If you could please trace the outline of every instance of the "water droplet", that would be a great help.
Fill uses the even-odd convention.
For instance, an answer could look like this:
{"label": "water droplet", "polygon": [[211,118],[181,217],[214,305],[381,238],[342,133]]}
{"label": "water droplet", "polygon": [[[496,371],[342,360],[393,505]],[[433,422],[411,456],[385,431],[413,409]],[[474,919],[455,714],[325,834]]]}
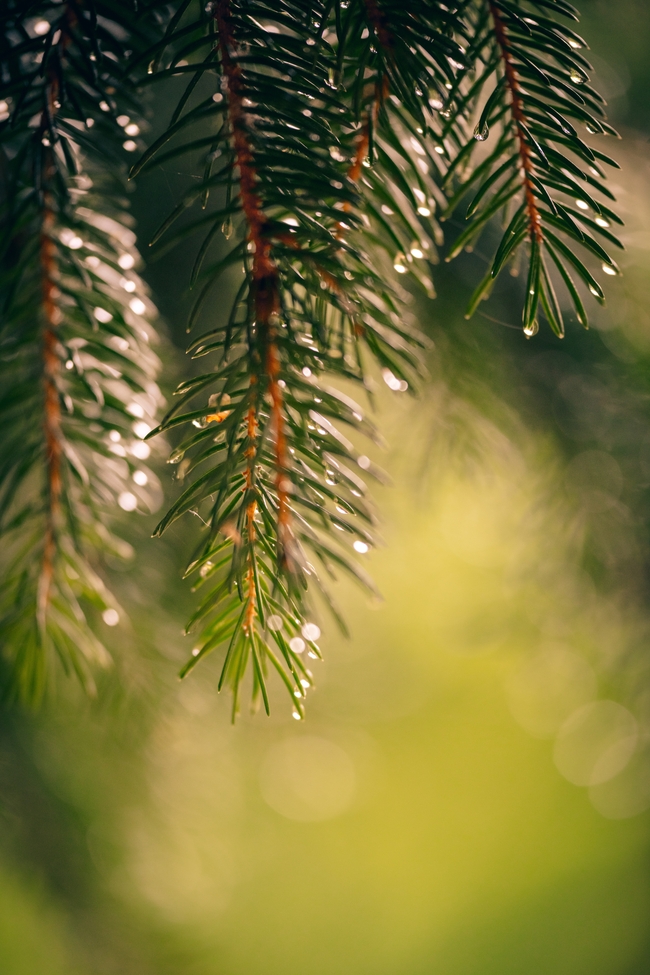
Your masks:
{"label": "water droplet", "polygon": [[532,336],[536,335],[539,329],[539,325],[537,320],[534,320],[529,326],[524,327],[523,331],[527,338],[534,337]]}
{"label": "water droplet", "polygon": [[580,84],[584,83],[584,79],[582,75],[576,70],[572,70],[570,73],[570,77],[571,81],[575,84]]}
{"label": "water droplet", "polygon": [[602,270],[607,274],[612,276],[617,274],[617,270],[612,266],[611,265],[603,264],[602,266]]}
{"label": "water droplet", "polygon": [[232,221],[229,216],[222,224],[221,230],[226,240],[229,240],[233,232],[233,228]]}
{"label": "water droplet", "polygon": [[290,648],[293,653],[299,654],[304,652],[306,645],[304,641],[301,637],[295,637],[290,640],[289,645]]}
{"label": "water droplet", "polygon": [[305,623],[302,628],[302,636],[307,640],[312,642],[318,639],[321,633],[320,629],[315,623]]}
{"label": "water droplet", "polygon": [[473,135],[475,140],[481,142],[486,141],[489,135],[489,128],[486,123],[480,130],[478,125],[475,127]]}

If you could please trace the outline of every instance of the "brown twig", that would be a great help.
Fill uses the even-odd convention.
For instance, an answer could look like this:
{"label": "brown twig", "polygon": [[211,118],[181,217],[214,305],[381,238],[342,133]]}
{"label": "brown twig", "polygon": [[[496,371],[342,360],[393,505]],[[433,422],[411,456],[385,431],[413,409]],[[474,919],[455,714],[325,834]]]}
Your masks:
{"label": "brown twig", "polygon": [[[60,364],[57,332],[62,316],[58,303],[60,293],[57,284],[57,248],[54,238],[55,218],[53,197],[48,187],[55,173],[55,165],[51,143],[55,135],[50,130],[51,121],[59,108],[59,79],[54,69],[49,68],[46,92],[47,107],[42,112],[37,135],[42,147],[42,196],[43,204],[40,237],[40,256],[42,311],[44,322],[42,353],[43,357],[44,429],[46,462],[46,475],[48,500],[43,554],[37,592],[37,618],[40,626],[44,627],[50,598],[57,546],[57,534],[60,517],[62,484],[61,475],[62,448],[61,411],[58,383]],[[63,49],[70,43],[69,31],[64,30],[58,42]],[[66,20],[70,21],[70,9]]]}
{"label": "brown twig", "polygon": [[[249,548],[247,578],[247,608],[243,625],[244,631],[249,635],[252,631],[255,614],[255,578],[253,562],[253,547],[256,539],[255,518],[257,506],[254,496],[248,503],[246,509],[247,533]],[[254,463],[257,450],[256,446],[257,430],[257,412],[255,404],[255,392],[254,388],[256,381],[254,375],[251,379],[251,387],[250,392],[251,400],[247,416],[247,434],[249,443],[245,454],[247,458],[247,467],[245,475],[245,489],[248,493],[254,487]]]}
{"label": "brown twig", "polygon": [[60,515],[62,441],[61,432],[61,409],[57,381],[60,370],[57,330],[61,320],[61,312],[57,302],[59,291],[55,281],[57,272],[56,245],[53,239],[54,219],[51,196],[47,191],[44,195],[44,206],[40,240],[40,257],[42,292],[42,307],[44,320],[43,347],[44,428],[47,474],[48,506],[44,546],[37,600],[37,613],[40,625],[44,625],[49,602],[57,543],[56,538]]}
{"label": "brown twig", "polygon": [[[268,380],[272,406],[272,425],[275,441],[276,488],[278,499],[278,558],[285,568],[290,566],[289,552],[291,537],[290,511],[286,481],[286,441],[282,389],[280,382],[281,363],[276,338],[276,327],[280,310],[279,272],[272,253],[272,245],[267,228],[268,223],[258,191],[258,181],[253,150],[250,143],[247,114],[243,93],[244,85],[242,70],[234,55],[236,44],[230,19],[230,0],[218,0],[214,14],[217,24],[219,50],[223,72],[227,86],[228,111],[236,160],[239,171],[239,188],[242,207],[248,226],[248,240],[253,246],[252,274],[255,321],[265,345],[264,371]],[[247,514],[250,539],[254,540],[254,522],[255,508]],[[249,411],[249,439],[251,436],[251,423],[257,429],[257,415],[253,404]],[[252,486],[255,451],[249,456],[247,478]],[[252,561],[249,567],[249,601],[253,592]],[[252,611],[247,623],[252,626]]]}
{"label": "brown twig", "polygon": [[375,95],[372,107],[367,114],[366,120],[356,144],[355,156],[348,170],[348,177],[356,183],[360,179],[363,163],[368,154],[371,128],[375,128],[379,113],[389,91],[389,81],[385,75],[381,83],[377,82],[375,89]]}
{"label": "brown twig", "polygon": [[523,100],[519,78],[512,57],[509,37],[499,8],[490,0],[489,6],[494,26],[495,35],[502,57],[506,81],[511,97],[510,111],[515,125],[520,160],[523,173],[523,183],[528,221],[528,231],[530,239],[541,243],[543,238],[541,218],[534,191],[534,184],[531,178],[535,170],[530,147],[525,136],[526,121]]}
{"label": "brown twig", "polygon": [[393,40],[390,32],[386,25],[386,19],[376,0],[364,0],[369,19],[375,31],[378,40],[383,49],[391,56],[393,51]]}

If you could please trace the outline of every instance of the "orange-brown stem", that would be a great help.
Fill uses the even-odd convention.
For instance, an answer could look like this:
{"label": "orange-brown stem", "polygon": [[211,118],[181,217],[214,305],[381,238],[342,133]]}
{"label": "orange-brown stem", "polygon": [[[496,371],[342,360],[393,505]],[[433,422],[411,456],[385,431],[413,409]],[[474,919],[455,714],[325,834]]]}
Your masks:
{"label": "orange-brown stem", "polygon": [[[360,135],[357,141],[354,159],[348,170],[348,177],[357,183],[361,176],[363,164],[369,152],[371,127],[375,129],[380,110],[389,93],[390,87],[388,76],[384,75],[382,79],[375,84],[375,94],[372,107],[368,113]],[[393,46],[392,37],[386,25],[383,13],[375,0],[364,0],[369,19],[372,24],[379,42],[390,60],[393,56]],[[356,318],[354,324],[355,335],[359,338],[363,336],[365,329],[363,324]],[[345,204],[344,209],[350,209],[350,204]]]}
{"label": "orange-brown stem", "polygon": [[53,239],[54,217],[50,195],[46,191],[40,241],[40,258],[42,293],[42,307],[44,322],[42,354],[43,358],[44,426],[48,504],[43,556],[38,591],[38,619],[43,624],[49,602],[56,550],[56,534],[60,515],[62,446],[61,441],[61,409],[57,381],[60,368],[57,330],[62,315],[57,303],[59,291],[56,282],[56,245]]}
{"label": "orange-brown stem", "polygon": [[365,0],[365,5],[369,19],[375,31],[379,43],[386,53],[392,56],[393,48],[393,41],[391,33],[386,24],[386,19],[384,14],[376,0]]}
{"label": "orange-brown stem", "polygon": [[290,514],[284,474],[286,467],[286,443],[282,391],[280,385],[280,358],[276,340],[275,323],[280,307],[279,271],[273,257],[267,221],[259,194],[254,155],[249,138],[246,107],[243,99],[244,81],[241,67],[231,52],[237,50],[230,15],[230,0],[219,0],[215,12],[222,69],[227,85],[228,109],[236,160],[239,171],[240,198],[248,227],[248,241],[253,244],[252,273],[256,324],[266,347],[264,366],[272,402],[272,424],[275,436],[276,485],[279,505],[278,526],[279,558],[286,568],[288,564],[287,546],[290,539]]}
{"label": "orange-brown stem", "polygon": [[[57,283],[57,249],[54,237],[55,219],[53,198],[48,186],[54,176],[55,166],[52,147],[48,144],[53,138],[53,133],[49,132],[50,119],[54,118],[59,106],[59,80],[54,70],[49,70],[46,93],[49,110],[42,112],[39,129],[42,147],[43,203],[40,238],[41,303],[44,327],[42,341],[44,413],[43,425],[45,444],[47,496],[47,512],[43,554],[37,594],[37,619],[43,627],[50,599],[56,554],[58,525],[60,518],[62,485],[61,474],[62,450],[61,411],[58,383],[60,360],[58,349],[58,327],[62,317],[58,302],[60,292]],[[68,30],[64,30],[58,42],[64,49],[71,40]],[[69,24],[73,15],[68,7],[66,20]],[[50,140],[42,142],[48,134]]]}
{"label": "orange-brown stem", "polygon": [[530,147],[526,139],[525,132],[526,120],[520,82],[512,57],[510,41],[500,10],[493,2],[488,2],[494,26],[495,36],[501,53],[507,86],[511,97],[510,111],[515,125],[518,149],[523,176],[523,183],[530,240],[540,243],[543,239],[541,218],[534,190],[534,184],[531,178],[534,174],[535,168]]}
{"label": "orange-brown stem", "polygon": [[[247,608],[243,626],[246,633],[251,634],[255,615],[255,578],[253,564],[253,548],[256,538],[255,517],[257,506],[254,496],[248,502],[246,510],[247,530],[247,538],[249,546],[247,577]],[[247,494],[254,485],[254,464],[256,453],[257,425],[257,412],[255,402],[255,377],[251,377],[250,395],[251,399],[247,415],[247,428],[248,446],[245,453],[247,458],[247,467],[245,475],[245,489]]]}
{"label": "orange-brown stem", "polygon": [[370,130],[376,126],[377,119],[383,103],[389,91],[389,84],[388,79],[385,75],[381,83],[377,82],[375,89],[375,95],[372,107],[369,111],[356,145],[355,156],[351,165],[348,170],[348,177],[356,183],[360,179],[363,163],[368,154],[370,142]]}

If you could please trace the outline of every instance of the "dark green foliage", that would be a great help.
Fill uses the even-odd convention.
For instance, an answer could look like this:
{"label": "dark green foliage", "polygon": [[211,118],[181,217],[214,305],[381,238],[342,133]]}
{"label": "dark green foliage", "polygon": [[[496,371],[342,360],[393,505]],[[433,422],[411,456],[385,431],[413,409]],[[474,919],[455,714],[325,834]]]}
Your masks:
{"label": "dark green foliage", "polygon": [[[155,476],[140,467],[149,450],[132,433],[133,422],[152,421],[160,397],[153,379],[159,363],[149,344],[155,336],[146,320],[153,307],[142,299],[142,282],[132,270],[137,260],[120,174],[125,136],[117,117],[134,111],[133,95],[120,76],[129,11],[123,4],[97,4],[94,10],[75,4],[7,2],[1,11],[3,120],[0,124],[1,204],[0,458],[0,523],[3,535],[0,596],[0,630],[3,654],[13,675],[4,693],[27,700],[39,699],[55,657],[92,687],[91,662],[105,663],[108,655],[94,633],[94,624],[103,611],[109,624],[119,619],[113,598],[97,573],[97,557],[105,551],[128,557],[130,546],[112,535],[105,519],[119,499],[123,508],[152,506],[156,495]],[[131,476],[137,468],[142,487],[134,486]]]}
{"label": "dark green foliage", "polygon": [[[123,152],[117,115],[136,114],[142,88],[182,77],[184,89],[165,131],[141,156],[131,175],[185,155],[195,177],[151,241],[170,247],[195,236],[198,244],[190,283],[195,293],[190,330],[219,289],[238,274],[234,300],[223,322],[191,341],[189,352],[210,366],[178,387],[176,400],[156,430],[181,435],[171,455],[184,489],[158,526],[159,533],[186,512],[197,514],[205,526],[188,571],[196,580],[200,603],[189,625],[199,636],[183,675],[212,650],[224,651],[220,684],[232,687],[236,714],[241,681],[251,664],[254,700],[268,705],[268,668],[278,671],[294,700],[297,718],[310,680],[303,651],[317,656],[317,591],[344,628],[325,585],[340,569],[371,585],[353,557],[373,545],[373,517],[361,473],[378,473],[356,446],[357,434],[377,435],[346,389],[370,390],[378,368],[391,389],[406,390],[423,371],[420,353],[427,343],[404,319],[397,272],[433,296],[432,271],[444,242],[441,222],[467,201],[467,225],[449,247],[452,258],[501,217],[503,229],[491,267],[475,293],[468,313],[489,293],[498,274],[520,254],[526,267],[522,323],[527,336],[536,332],[539,306],[557,336],[564,334],[562,294],[566,290],[580,322],[587,324],[582,284],[602,301],[601,287],[573,248],[577,244],[612,273],[617,267],[596,238],[620,246],[608,227],[618,219],[599,197],[612,198],[602,181],[607,156],[583,143],[578,128],[610,133],[598,94],[589,85],[582,40],[566,24],[575,14],[563,0],[384,3],[379,0],[250,2],[186,0],[131,9],[127,2],[97,7],[98,18],[77,4],[10,5],[5,26],[11,117],[2,130],[8,179],[5,208],[11,254],[6,260],[7,343],[25,340],[25,356],[39,346],[37,237],[51,193],[57,224],[90,242],[99,230],[72,190],[80,152],[112,171]],[[62,247],[58,236],[56,262],[66,276],[69,310],[59,330],[113,350],[104,330],[134,343],[138,326],[121,313],[126,298],[115,287],[107,299],[113,317],[97,339],[89,292],[108,286],[89,273],[87,255]],[[151,376],[151,361],[140,351],[120,367],[125,395],[108,398],[96,431],[81,422],[87,378],[71,370],[79,389],[58,391],[79,406],[64,430],[106,458],[105,429],[125,435],[131,387]],[[23,26],[46,10],[68,24],[68,34],[32,38]],[[47,469],[47,445],[41,434],[15,479]],[[60,532],[61,553],[75,536],[74,520],[84,508],[77,499],[69,503],[70,531]],[[65,107],[50,111],[47,93],[55,83]],[[30,313],[16,297],[31,274]],[[32,597],[20,619],[37,633]],[[31,314],[32,331],[17,332],[21,314]],[[16,244],[25,221],[32,243]],[[47,485],[38,512],[48,518]],[[39,358],[29,354],[29,367],[37,378]],[[101,188],[113,199],[115,192],[104,175]],[[3,478],[10,496],[14,465]],[[28,126],[38,110],[38,129]]]}
{"label": "dark green foliage", "polygon": [[556,336],[564,336],[564,320],[552,279],[564,285],[579,322],[587,327],[587,317],[574,275],[600,303],[605,298],[601,287],[574,247],[578,244],[610,274],[618,273],[617,265],[598,238],[620,249],[622,245],[609,228],[620,220],[601,199],[614,200],[611,191],[605,186],[603,165],[617,166],[611,158],[583,142],[580,132],[617,135],[606,121],[602,97],[588,84],[591,65],[581,52],[587,44],[566,22],[577,21],[577,11],[568,3],[537,0],[492,0],[474,5],[471,15],[471,59],[458,76],[455,109],[471,120],[476,114],[476,93],[481,90],[485,99],[473,133],[478,147],[490,139],[473,170],[470,165],[472,150],[459,152],[449,170],[446,182],[453,194],[450,209],[463,198],[469,199],[466,227],[455,242],[450,257],[475,242],[492,217],[501,213],[504,230],[488,276],[479,287],[468,311],[468,318],[500,272],[524,250],[528,262],[522,327],[528,336],[537,332],[539,305]]}

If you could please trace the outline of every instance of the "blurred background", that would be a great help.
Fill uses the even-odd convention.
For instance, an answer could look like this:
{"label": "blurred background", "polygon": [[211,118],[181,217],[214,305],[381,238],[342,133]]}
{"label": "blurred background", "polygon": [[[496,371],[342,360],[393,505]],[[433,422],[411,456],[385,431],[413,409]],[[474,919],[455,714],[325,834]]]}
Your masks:
{"label": "blurred background", "polygon": [[[623,277],[607,280],[608,304],[587,333],[574,322],[562,343],[545,330],[529,342],[518,327],[521,280],[513,275],[469,323],[463,309],[491,251],[489,237],[457,262],[436,268],[437,300],[414,297],[408,310],[435,342],[429,361],[432,380],[419,399],[379,391],[378,418],[390,446],[372,457],[389,471],[393,485],[376,491],[385,545],[365,558],[384,598],[374,603],[346,583],[336,591],[353,631],[347,642],[323,619],[325,663],[313,662],[316,690],[307,701],[308,720],[297,725],[279,692],[269,718],[244,714],[233,729],[227,700],[216,695],[217,660],[209,660],[181,685],[175,677],[190,648],[181,633],[192,595],[180,579],[182,561],[197,535],[188,518],[160,542],[149,539],[155,520],[126,515],[122,529],[138,552],[128,568],[113,567],[111,580],[131,620],[105,632],[116,660],[93,702],[67,681],[40,713],[0,712],[0,971],[9,975],[488,975],[641,975],[650,971],[650,391],[650,98],[650,6],[641,0],[583,0],[582,32],[591,45],[597,80],[625,142],[604,145],[623,165],[610,179],[626,220]],[[180,248],[152,264],[147,277],[168,331],[163,346],[168,392],[189,367],[183,356],[191,248]],[[140,181],[132,196],[143,248],[188,177],[172,163]],[[173,103],[169,92],[155,104],[160,128]],[[166,466],[159,473],[169,497],[175,489]],[[218,314],[224,299],[216,294],[206,316]]]}

